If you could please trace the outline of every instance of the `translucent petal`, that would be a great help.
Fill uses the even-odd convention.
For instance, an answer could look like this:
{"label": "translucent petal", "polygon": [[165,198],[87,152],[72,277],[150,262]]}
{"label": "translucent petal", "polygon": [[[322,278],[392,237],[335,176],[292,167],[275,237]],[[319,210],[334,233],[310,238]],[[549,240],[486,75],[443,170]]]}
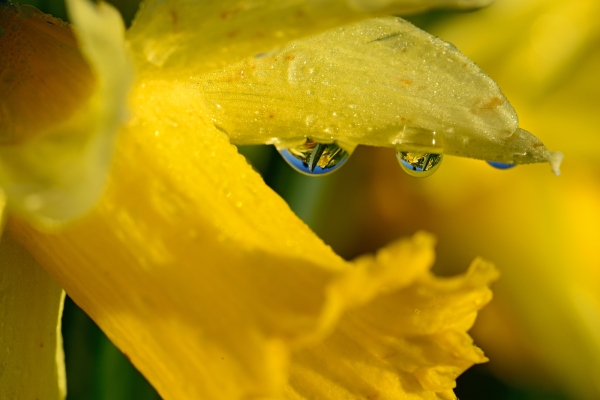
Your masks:
{"label": "translucent petal", "polygon": [[[292,358],[290,382],[284,399],[317,399],[362,398],[393,399],[455,399],[453,392],[456,377],[473,364],[487,361],[480,349],[474,346],[466,332],[472,325],[476,311],[492,298],[487,285],[498,276],[495,268],[477,259],[465,275],[449,279],[436,278],[428,274],[423,274],[396,291],[385,288],[374,301],[345,315],[333,335],[317,346],[295,353]],[[398,257],[397,261],[405,265],[410,262]]]}
{"label": "translucent petal", "polygon": [[274,52],[229,66],[225,70],[194,78],[189,90],[201,92],[215,126],[227,133],[235,144],[275,143],[282,148],[300,144],[306,136],[321,142],[334,141],[392,147],[408,152],[439,153],[517,164],[550,161],[551,154],[536,137],[518,127],[517,115],[496,84],[473,63],[452,46],[420,30],[402,19],[390,17],[365,21],[292,43]]}
{"label": "translucent petal", "polygon": [[125,104],[132,73],[125,49],[123,24],[119,14],[105,2],[97,6],[80,0],[69,1],[71,18],[81,28],[76,32],[87,66],[78,52],[69,26],[28,6],[1,5],[0,10],[2,25],[11,26],[0,39],[0,45],[11,56],[2,58],[3,94],[0,104],[2,115],[10,115],[7,125],[0,125],[0,184],[5,190],[10,207],[38,225],[47,226],[66,221],[81,215],[95,203],[105,184],[106,174],[111,157],[115,134],[126,115]]}
{"label": "translucent petal", "polygon": [[[314,342],[332,331],[343,310],[366,303],[384,287],[404,286],[429,267],[433,258],[431,238],[414,239],[407,252],[394,247],[377,255],[377,262],[363,262],[354,267],[337,256],[320,241],[263,182],[229,142],[227,137],[202,118],[201,104],[185,83],[147,82],[137,87],[131,98],[135,118],[120,139],[106,196],[88,217],[56,234],[43,234],[14,219],[9,227],[67,291],[167,399],[235,399],[277,394],[284,386],[290,350]],[[412,260],[407,264],[396,260]]]}
{"label": "translucent petal", "polygon": [[5,234],[0,241],[0,397],[7,399],[33,399],[56,400],[64,399],[66,394],[62,340],[60,332],[64,292],[37,263],[29,253],[14,241],[10,234]]}
{"label": "translucent petal", "polygon": [[58,124],[73,115],[90,96],[94,89],[95,81],[93,74],[79,50],[71,27],[67,23],[40,12],[30,5],[6,3],[0,5],[0,51],[3,56],[0,60],[0,94],[0,144],[5,145],[18,144],[40,134],[44,127]]}
{"label": "translucent petal", "polygon": [[209,0],[201,1],[151,0],[144,2],[128,34],[139,70],[155,76],[185,76],[223,68],[227,65],[246,57],[270,50],[291,40],[306,36],[362,19],[371,14],[408,14],[438,7],[453,8],[469,8],[488,5],[492,0],[308,0],[269,1]]}

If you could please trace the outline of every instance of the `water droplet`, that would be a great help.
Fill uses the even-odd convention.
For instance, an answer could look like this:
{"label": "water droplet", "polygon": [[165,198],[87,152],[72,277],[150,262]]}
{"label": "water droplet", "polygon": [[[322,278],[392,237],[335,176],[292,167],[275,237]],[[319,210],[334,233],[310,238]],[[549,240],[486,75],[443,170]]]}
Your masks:
{"label": "water droplet", "polygon": [[288,164],[301,173],[312,176],[319,176],[328,174],[340,168],[349,158],[351,151],[342,148],[337,142],[327,143],[320,143],[315,141],[308,137],[304,144],[288,148],[278,148],[279,152]]}
{"label": "water droplet", "polygon": [[318,118],[318,116],[313,115],[309,115],[305,118],[305,122],[308,127],[309,127],[313,126],[316,122]]}
{"label": "water droplet", "polygon": [[417,309],[415,309],[414,312],[416,314],[420,314],[421,310]]}
{"label": "water droplet", "polygon": [[515,166],[515,164],[503,163],[491,161],[487,161],[488,164],[495,168],[500,169],[509,169]]}
{"label": "water droplet", "polygon": [[398,160],[403,170],[413,177],[427,177],[433,174],[439,167],[442,160],[442,154],[426,153],[411,153],[398,151],[396,154]]}

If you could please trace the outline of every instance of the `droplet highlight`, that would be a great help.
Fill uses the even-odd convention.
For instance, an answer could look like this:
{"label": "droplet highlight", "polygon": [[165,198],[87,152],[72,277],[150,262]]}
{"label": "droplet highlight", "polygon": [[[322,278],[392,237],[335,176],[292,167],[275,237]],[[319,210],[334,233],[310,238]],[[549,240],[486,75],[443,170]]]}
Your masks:
{"label": "droplet highlight", "polygon": [[299,172],[311,176],[321,176],[329,174],[337,170],[349,159],[351,152],[341,147],[337,142],[327,143],[322,143],[315,141],[308,137],[303,145],[287,148],[278,148],[279,152],[287,163],[293,168]]}
{"label": "droplet highlight", "polygon": [[439,167],[442,160],[442,154],[426,153],[414,153],[397,151],[396,155],[402,169],[411,176],[421,178],[431,176]]}
{"label": "droplet highlight", "polygon": [[487,161],[488,164],[493,167],[499,169],[508,169],[513,168],[516,164],[503,163],[491,161]]}

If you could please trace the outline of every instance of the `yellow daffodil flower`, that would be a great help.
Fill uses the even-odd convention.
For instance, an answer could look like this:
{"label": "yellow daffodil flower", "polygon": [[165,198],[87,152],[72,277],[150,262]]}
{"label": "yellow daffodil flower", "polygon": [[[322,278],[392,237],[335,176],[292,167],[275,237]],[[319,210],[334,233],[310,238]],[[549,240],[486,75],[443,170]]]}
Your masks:
{"label": "yellow daffodil flower", "polygon": [[537,138],[519,127],[516,114],[495,83],[453,47],[396,18],[364,19],[372,15],[415,12],[438,6],[482,6],[489,1],[350,0],[271,2],[208,1],[204,2],[146,1],[127,33],[117,12],[105,3],[94,5],[84,0],[68,0],[67,4],[75,29],[28,6],[0,2],[0,185],[3,191],[3,219],[9,215],[1,248],[0,392],[25,398],[58,399],[64,397],[60,337],[56,331],[64,290],[88,313],[166,399],[313,398],[369,398],[452,399],[456,377],[470,365],[487,360],[467,335],[477,312],[490,298],[489,283],[497,276],[493,266],[477,258],[467,273],[455,278],[436,278],[428,271],[433,262],[433,239],[425,232],[393,243],[374,254],[347,263],[316,237],[262,181],[231,143],[272,143],[284,148],[300,144],[308,137],[325,144],[338,142],[350,152],[358,143],[391,147],[406,152],[439,153],[512,163],[550,162],[557,173],[561,155],[549,152]]}
{"label": "yellow daffodil flower", "polygon": [[[507,95],[519,110],[522,124],[536,132],[547,142],[564,150],[567,161],[562,179],[554,181],[545,178],[543,172],[532,169],[525,173],[510,173],[493,180],[497,183],[489,188],[489,196],[477,206],[484,210],[475,221],[471,216],[462,220],[462,229],[473,231],[476,224],[495,226],[472,243],[503,270],[503,278],[497,287],[500,298],[498,304],[478,329],[481,342],[489,345],[497,359],[493,365],[502,376],[519,384],[540,385],[560,390],[571,398],[588,400],[600,398],[600,279],[599,271],[600,207],[599,165],[597,156],[600,146],[598,134],[600,94],[600,22],[600,3],[592,0],[559,1],[555,0],[539,0],[519,1],[503,0],[481,13],[481,19],[457,18],[435,28],[436,33],[460,46],[500,83]],[[507,336],[483,335],[504,321],[515,328]],[[492,179],[470,169],[463,179],[481,182]],[[504,51],[494,50],[484,38],[494,36],[493,47]],[[491,244],[503,242],[504,250]],[[500,29],[511,25],[520,29]],[[508,221],[520,221],[517,227]]]}

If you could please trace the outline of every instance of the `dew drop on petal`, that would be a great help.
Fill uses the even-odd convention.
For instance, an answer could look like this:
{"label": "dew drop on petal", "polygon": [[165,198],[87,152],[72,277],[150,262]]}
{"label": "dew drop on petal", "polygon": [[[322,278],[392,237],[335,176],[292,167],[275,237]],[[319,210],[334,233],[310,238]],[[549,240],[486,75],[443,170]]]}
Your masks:
{"label": "dew drop on petal", "polygon": [[337,142],[327,143],[320,143],[309,138],[307,138],[304,144],[287,148],[278,148],[279,152],[287,163],[297,171],[310,176],[321,176],[326,175],[340,168],[349,159],[351,152],[341,147]]}
{"label": "dew drop on petal", "polygon": [[420,178],[432,175],[439,167],[442,160],[442,154],[426,153],[413,153],[397,151],[396,155],[402,169],[411,176]]}
{"label": "dew drop on petal", "polygon": [[515,164],[503,163],[491,161],[487,161],[488,164],[495,168],[500,169],[509,169],[515,166]]}

